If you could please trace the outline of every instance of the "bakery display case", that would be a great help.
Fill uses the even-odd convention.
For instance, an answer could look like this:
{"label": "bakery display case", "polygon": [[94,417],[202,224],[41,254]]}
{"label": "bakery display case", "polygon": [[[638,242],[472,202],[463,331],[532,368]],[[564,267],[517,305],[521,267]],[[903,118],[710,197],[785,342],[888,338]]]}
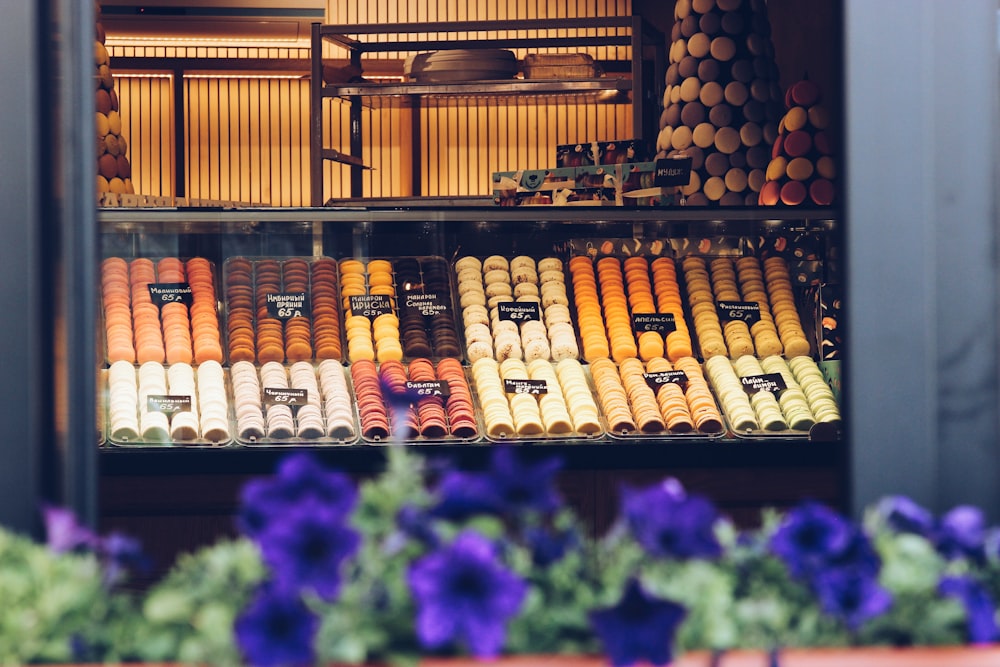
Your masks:
{"label": "bakery display case", "polygon": [[835,209],[732,210],[633,209],[552,206],[535,208],[105,209],[101,212],[102,460],[126,468],[143,459],[194,458],[214,450],[234,458],[276,455],[290,446],[314,448],[365,466],[388,441],[472,451],[498,442],[555,447],[569,454],[571,466],[609,459],[640,465],[694,456],[708,463],[742,446],[761,462],[798,448],[804,457],[836,457],[845,430],[830,378],[837,375],[840,351],[829,340],[833,321],[817,296],[838,283],[839,224]]}

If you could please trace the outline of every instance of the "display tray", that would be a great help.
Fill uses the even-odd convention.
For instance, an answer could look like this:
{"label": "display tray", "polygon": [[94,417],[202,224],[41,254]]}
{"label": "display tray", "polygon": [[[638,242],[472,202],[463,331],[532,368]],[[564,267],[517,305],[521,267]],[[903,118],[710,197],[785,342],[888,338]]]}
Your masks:
{"label": "display tray", "polygon": [[318,363],[303,361],[292,364],[268,363],[258,367],[248,362],[236,362],[231,369],[236,443],[246,446],[350,445],[358,442],[359,427],[354,406],[355,398],[344,366],[338,360],[325,360]]}
{"label": "display tray", "polygon": [[259,257],[238,256],[228,258],[223,265],[223,290],[225,298],[225,324],[227,357],[230,363],[244,361],[262,364],[267,362],[290,363],[301,361],[343,360],[345,344],[340,316],[340,295],[337,262],[329,257],[297,257],[293,256]]}
{"label": "display tray", "polygon": [[220,325],[218,273],[214,263],[204,258],[150,257],[110,257],[103,260],[100,267],[100,297],[101,337],[105,363],[110,364],[119,361],[141,364],[150,361],[161,363],[199,363],[210,360],[221,363],[225,361]]}
{"label": "display tray", "polygon": [[415,359],[408,362],[390,361],[379,364],[364,359],[351,365],[350,372],[356,399],[354,403],[360,427],[361,442],[376,445],[404,442],[408,444],[471,444],[480,441],[483,433],[481,417],[465,367],[457,359],[446,358],[438,360]]}
{"label": "display tray", "polygon": [[228,371],[215,361],[205,362],[196,367],[182,363],[165,366],[156,362],[147,362],[138,366],[125,361],[117,361],[108,368],[106,414],[108,444],[121,447],[157,447],[218,448],[232,445],[232,405],[230,398]]}
{"label": "display tray", "polygon": [[447,260],[438,256],[402,256],[393,258],[341,259],[340,266],[342,281],[342,308],[347,345],[346,357],[349,361],[366,360],[381,362],[392,360],[405,361],[422,358],[437,360],[444,358],[463,359],[455,318],[455,309]]}

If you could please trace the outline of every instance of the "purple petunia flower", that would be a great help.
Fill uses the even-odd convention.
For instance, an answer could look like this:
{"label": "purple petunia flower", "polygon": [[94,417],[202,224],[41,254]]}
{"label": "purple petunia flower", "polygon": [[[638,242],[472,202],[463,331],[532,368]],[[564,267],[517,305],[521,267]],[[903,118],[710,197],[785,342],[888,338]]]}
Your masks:
{"label": "purple petunia flower", "polygon": [[82,549],[86,550],[93,549],[98,543],[98,536],[79,522],[74,512],[68,509],[46,505],[43,509],[43,517],[45,525],[47,545],[49,549],[57,553],[64,553]]}
{"label": "purple petunia flower", "polygon": [[476,533],[462,532],[451,544],[416,561],[410,567],[408,582],[417,607],[416,628],[419,641],[424,648],[435,649],[453,641],[463,641],[477,658],[492,658],[499,654],[505,639],[507,621],[519,611],[527,590],[526,583],[498,562],[492,543]]}
{"label": "purple petunia flower", "polygon": [[719,517],[715,507],[705,498],[695,495],[686,495],[675,479],[666,482],[643,490],[624,489],[622,499],[623,515],[635,539],[652,555],[660,557],[688,558],[701,557],[716,558],[722,551],[714,532],[714,526]]}
{"label": "purple petunia flower", "polygon": [[127,571],[148,572],[151,564],[148,555],[143,551],[140,541],[134,538],[116,532],[108,535],[100,540],[97,548],[98,554],[104,569],[103,575],[105,583],[110,586],[122,579]]}
{"label": "purple petunia flower", "polygon": [[257,667],[267,667],[287,665],[305,665],[314,663],[313,641],[319,626],[319,621],[298,596],[270,586],[263,586],[235,623],[235,637],[238,645],[248,663]]}
{"label": "purple petunia flower", "polygon": [[608,609],[592,611],[590,615],[591,622],[604,647],[606,653],[614,667],[626,667],[645,660],[656,666],[668,665],[672,659],[672,647],[676,630],[683,620],[686,613],[683,607],[671,601],[655,599],[647,595],[637,580],[633,579],[627,585],[622,598],[616,606]]}
{"label": "purple petunia flower", "polygon": [[827,563],[840,557],[851,544],[854,534],[848,521],[842,516],[825,506],[815,502],[805,502],[790,512],[770,540],[770,550],[784,562],[794,576],[807,578],[823,568]]}
{"label": "purple petunia flower", "polygon": [[423,509],[410,505],[405,505],[397,512],[396,522],[400,529],[408,536],[422,543],[427,547],[433,549],[439,546],[440,541],[432,526],[430,517]]}
{"label": "purple petunia flower", "polygon": [[938,588],[939,593],[944,596],[954,598],[961,602],[966,611],[967,619],[967,628],[970,642],[976,644],[994,643],[1000,636],[996,620],[996,607],[986,588],[976,581],[967,577],[953,576],[943,578],[940,582]]}
{"label": "purple petunia flower", "polygon": [[277,584],[290,590],[310,589],[324,599],[330,601],[336,597],[340,586],[340,568],[342,563],[357,550],[360,540],[359,533],[345,525],[341,516],[326,506],[313,501],[303,504],[287,513],[281,521],[273,522],[267,530],[258,537],[262,556],[274,575]]}
{"label": "purple petunia flower", "polygon": [[447,471],[438,484],[436,491],[439,501],[430,511],[433,517],[459,521],[481,514],[493,515],[501,513],[502,503],[492,482],[484,473],[468,473],[460,471]]}
{"label": "purple petunia flower", "polygon": [[877,578],[870,573],[851,568],[835,568],[817,573],[812,582],[822,608],[827,613],[844,621],[854,631],[867,621],[886,613],[892,605],[892,595],[878,584]]}
{"label": "purple petunia flower", "polygon": [[543,528],[533,527],[525,531],[525,540],[531,551],[533,563],[537,566],[544,568],[561,560],[567,552],[580,544],[580,536],[573,530],[555,531]]}
{"label": "purple petunia flower", "polygon": [[978,561],[985,556],[986,521],[982,511],[974,506],[957,506],[943,516],[936,531],[936,545],[939,552],[948,559],[963,557],[968,557]]}
{"label": "purple petunia flower", "polygon": [[932,513],[906,496],[889,496],[881,500],[877,507],[878,511],[890,527],[899,532],[912,533],[926,537],[930,536],[934,528],[934,517]]}
{"label": "purple petunia flower", "polygon": [[267,529],[271,521],[303,502],[312,501],[324,506],[341,517],[346,517],[356,504],[357,492],[354,484],[345,474],[326,470],[308,453],[298,453],[285,458],[280,465],[277,474],[273,478],[252,480],[243,487],[241,508],[238,520],[241,531],[249,537],[254,538]]}

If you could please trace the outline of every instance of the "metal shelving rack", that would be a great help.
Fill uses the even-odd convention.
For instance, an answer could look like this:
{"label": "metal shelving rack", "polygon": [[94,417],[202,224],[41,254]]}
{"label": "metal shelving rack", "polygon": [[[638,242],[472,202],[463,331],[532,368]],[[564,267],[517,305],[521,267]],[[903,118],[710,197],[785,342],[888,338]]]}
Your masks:
{"label": "metal shelving rack", "polygon": [[[514,104],[545,96],[593,96],[596,104],[598,94],[610,92],[612,104],[627,100],[632,104],[633,126],[636,138],[654,138],[657,130],[657,104],[661,96],[662,80],[655,75],[665,68],[664,37],[639,16],[598,18],[526,20],[505,22],[500,30],[495,22],[485,21],[403,24],[353,25],[313,25],[311,39],[312,56],[310,105],[311,113],[310,129],[312,205],[317,207],[326,204],[323,185],[323,167],[325,160],[349,165],[352,199],[363,196],[361,175],[365,168],[362,138],[362,109],[380,98],[403,98],[401,102],[414,108],[442,96],[468,98],[470,105],[478,100],[502,98]],[[630,75],[568,80],[530,80],[518,79],[439,84],[429,83],[375,83],[323,84],[323,43],[334,44],[346,50],[352,65],[360,67],[365,55],[455,49],[541,49],[595,47],[628,47],[631,53]],[[326,146],[322,119],[323,101],[330,98],[348,99],[350,120],[350,146],[348,154]],[[458,40],[455,35],[502,32],[504,36],[464,41]],[[451,38],[419,41],[399,37],[418,33],[447,35]],[[568,30],[586,30],[604,34],[589,36],[561,36]],[[414,171],[415,192],[419,192],[419,173]],[[376,41],[378,36],[400,38],[395,41]],[[519,35],[539,32],[546,36],[525,37]]]}

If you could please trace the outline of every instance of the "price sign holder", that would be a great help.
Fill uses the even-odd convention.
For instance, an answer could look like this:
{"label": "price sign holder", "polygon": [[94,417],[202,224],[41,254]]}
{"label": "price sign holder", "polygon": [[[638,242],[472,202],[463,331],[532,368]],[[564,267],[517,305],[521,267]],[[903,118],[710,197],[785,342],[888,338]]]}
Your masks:
{"label": "price sign holder", "polygon": [[152,302],[160,307],[170,303],[180,302],[189,307],[193,302],[193,294],[189,283],[148,283],[148,289]]}
{"label": "price sign holder", "polygon": [[310,314],[310,306],[308,297],[305,292],[292,292],[290,293],[280,293],[266,294],[266,307],[270,316],[281,320],[286,320],[296,317],[308,317]]}
{"label": "price sign holder", "polygon": [[349,299],[350,308],[353,314],[363,316],[371,320],[373,320],[382,315],[392,313],[392,305],[388,295],[351,295]]}
{"label": "price sign holder", "polygon": [[693,158],[689,156],[678,156],[655,160],[654,187],[686,186],[690,183]]}
{"label": "price sign holder", "polygon": [[417,401],[424,398],[435,397],[447,398],[450,394],[448,381],[436,380],[432,381],[412,382],[408,380],[405,384],[405,390],[407,394],[412,400]]}
{"label": "price sign holder", "polygon": [[674,313],[633,313],[632,317],[633,331],[636,333],[642,333],[652,331],[666,335],[677,330]]}
{"label": "price sign holder", "polygon": [[516,379],[504,379],[504,386],[505,392],[509,394],[523,394],[540,395],[548,393],[547,380]]}
{"label": "price sign holder", "polygon": [[174,415],[181,412],[191,412],[192,406],[192,397],[189,395],[149,395],[147,398],[147,410],[150,412],[159,412],[167,415],[168,419]]}
{"label": "price sign holder", "polygon": [[772,373],[768,374],[744,376],[740,379],[745,393],[752,395],[762,391],[768,391],[776,394],[787,388],[784,378],[780,373]]}
{"label": "price sign holder", "polygon": [[308,389],[272,387],[263,387],[263,402],[266,408],[278,405],[290,406],[294,414],[297,409],[308,402]]}
{"label": "price sign holder", "polygon": [[501,302],[497,304],[499,320],[519,322],[530,320],[541,320],[541,314],[538,302]]}
{"label": "price sign holder", "polygon": [[719,301],[717,304],[717,310],[719,317],[723,322],[738,321],[745,321],[749,326],[761,320],[760,304],[755,302]]}
{"label": "price sign holder", "polygon": [[677,384],[684,388],[688,381],[686,373],[680,369],[673,371],[664,371],[648,373],[644,373],[644,378],[648,386],[655,391],[667,384]]}

